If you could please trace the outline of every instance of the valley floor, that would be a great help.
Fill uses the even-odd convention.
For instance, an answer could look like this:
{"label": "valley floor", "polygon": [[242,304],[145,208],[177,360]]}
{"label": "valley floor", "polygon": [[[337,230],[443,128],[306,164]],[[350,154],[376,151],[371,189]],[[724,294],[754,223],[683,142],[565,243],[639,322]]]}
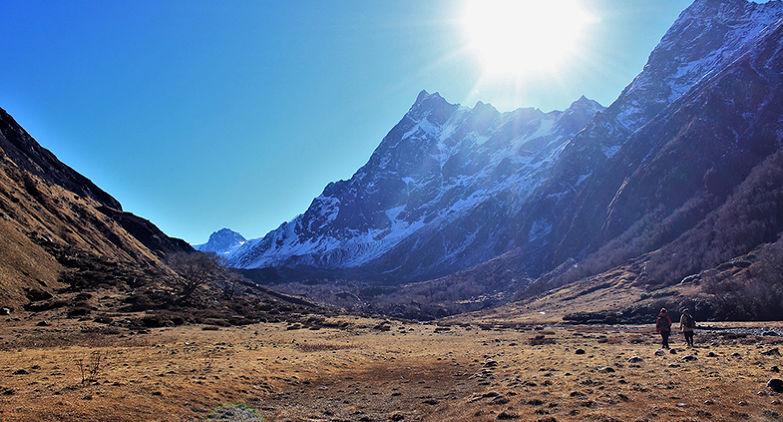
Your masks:
{"label": "valley floor", "polygon": [[[783,367],[781,356],[772,351],[783,338],[742,331],[698,332],[696,349],[684,349],[680,336],[673,337],[676,354],[659,352],[651,326],[522,326],[501,328],[463,324],[445,327],[345,317],[348,328],[309,330],[278,324],[258,324],[235,329],[195,326],[159,329],[139,333],[103,328],[94,323],[59,320],[46,327],[37,327],[32,319],[0,317],[0,421],[60,421],[218,420],[251,421],[256,414],[268,421],[485,421],[498,420],[545,421],[592,420],[600,421],[781,420],[783,398],[765,387],[769,379],[779,377],[774,367]],[[88,370],[96,352],[102,356],[95,381],[82,384],[78,362],[83,359]],[[782,330],[783,324],[774,323],[771,329]]]}

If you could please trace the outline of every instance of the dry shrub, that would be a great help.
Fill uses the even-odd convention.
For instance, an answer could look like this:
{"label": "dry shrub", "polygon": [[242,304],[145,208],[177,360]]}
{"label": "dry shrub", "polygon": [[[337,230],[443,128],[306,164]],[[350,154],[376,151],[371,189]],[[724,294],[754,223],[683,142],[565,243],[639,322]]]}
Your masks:
{"label": "dry shrub", "polygon": [[94,383],[98,381],[102,369],[102,365],[104,361],[104,355],[99,352],[92,352],[87,359],[83,356],[76,360],[76,365],[79,371],[82,385],[86,385]]}

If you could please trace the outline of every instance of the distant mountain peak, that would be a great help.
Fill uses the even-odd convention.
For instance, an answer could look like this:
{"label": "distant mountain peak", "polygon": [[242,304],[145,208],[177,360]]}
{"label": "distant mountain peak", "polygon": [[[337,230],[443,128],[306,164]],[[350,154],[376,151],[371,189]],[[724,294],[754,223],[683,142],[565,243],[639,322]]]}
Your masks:
{"label": "distant mountain peak", "polygon": [[425,90],[421,90],[418,95],[415,102],[419,103],[418,102],[422,101],[430,96],[430,94],[429,92]]}
{"label": "distant mountain peak", "polygon": [[240,234],[239,233],[225,227],[213,233],[210,237],[211,238],[229,235],[235,236],[244,239],[244,237]]}
{"label": "distant mountain peak", "polygon": [[575,101],[571,103],[567,110],[578,108],[582,108],[601,109],[606,108],[596,101],[588,98],[584,94]]}
{"label": "distant mountain peak", "polygon": [[228,228],[223,228],[211,234],[207,242],[208,243],[193,246],[199,251],[204,252],[214,253],[218,255],[227,255],[235,250],[244,244],[246,240],[242,235]]}
{"label": "distant mountain peak", "polygon": [[422,90],[418,95],[414,103],[411,107],[407,114],[407,116],[415,120],[420,120],[431,115],[436,115],[443,116],[449,114],[459,106],[448,102],[437,92],[429,94],[426,90]]}
{"label": "distant mountain peak", "polygon": [[414,103],[414,105],[432,101],[441,102],[446,102],[446,100],[441,96],[439,92],[428,93],[425,89],[419,92]]}

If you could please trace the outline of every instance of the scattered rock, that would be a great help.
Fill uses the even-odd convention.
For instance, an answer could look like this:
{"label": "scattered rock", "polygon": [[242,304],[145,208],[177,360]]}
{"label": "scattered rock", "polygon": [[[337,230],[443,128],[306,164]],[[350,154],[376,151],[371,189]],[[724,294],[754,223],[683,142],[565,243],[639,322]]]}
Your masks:
{"label": "scattered rock", "polygon": [[657,350],[656,349],[655,355],[658,356],[663,356],[665,355],[665,351],[661,349]]}
{"label": "scattered rock", "polygon": [[634,356],[628,359],[629,364],[630,363],[638,363],[643,361],[644,360],[640,357],[638,356]]}
{"label": "scattered rock", "polygon": [[487,359],[484,364],[484,367],[497,367],[498,365],[497,361],[496,361],[492,359]]}
{"label": "scattered rock", "polygon": [[772,366],[771,369],[771,371],[776,373],[780,372],[780,368],[777,366]]}
{"label": "scattered rock", "polygon": [[615,369],[611,367],[605,366],[600,366],[595,369],[599,372],[606,373],[614,373],[615,371]]}
{"label": "scattered rock", "polygon": [[774,331],[763,331],[762,334],[762,336],[780,336],[780,334]]}
{"label": "scattered rock", "polygon": [[501,405],[509,403],[510,401],[509,399],[502,395],[498,395],[491,400],[492,405]]}
{"label": "scattered rock", "polygon": [[669,352],[671,354],[676,354],[678,353],[677,349],[670,349]]}
{"label": "scattered rock", "polygon": [[2,307],[1,309],[0,307],[0,315],[11,315],[12,311],[10,308],[6,307]]}
{"label": "scattered rock", "polygon": [[373,330],[384,332],[387,332],[391,330],[391,322],[387,320],[384,320],[377,324],[373,327]]}
{"label": "scattered rock", "polygon": [[587,352],[583,349],[579,348],[575,350],[575,354],[579,355],[583,355]]}
{"label": "scattered rock", "polygon": [[777,393],[783,393],[783,380],[782,380],[778,378],[773,378],[768,381],[767,386],[768,388]]}
{"label": "scattered rock", "polygon": [[51,325],[47,320],[40,320],[36,325],[40,327],[47,327]]}
{"label": "scattered rock", "polygon": [[168,319],[161,315],[146,315],[141,318],[140,322],[143,326],[147,328],[159,328],[168,326],[173,325]]}
{"label": "scattered rock", "polygon": [[772,348],[772,349],[762,352],[761,354],[765,356],[781,356],[781,354],[778,348]]}
{"label": "scattered rock", "polygon": [[27,299],[31,302],[36,302],[48,300],[54,297],[51,293],[42,290],[36,289],[26,289],[26,295]]}
{"label": "scattered rock", "polygon": [[14,375],[28,375],[29,373],[29,371],[25,369],[21,368],[13,372]]}
{"label": "scattered rock", "polygon": [[25,310],[32,312],[39,312],[46,311],[63,307],[68,305],[68,302],[64,300],[55,298],[50,300],[42,302],[32,302],[24,305]]}
{"label": "scattered rock", "polygon": [[711,358],[717,357],[717,354],[715,352],[711,351],[706,355],[709,357],[713,357]]}
{"label": "scattered rock", "polygon": [[529,339],[528,340],[528,344],[532,346],[538,346],[542,345],[555,344],[555,339],[549,338],[548,338],[543,334],[539,334]]}
{"label": "scattered rock", "polygon": [[111,317],[107,316],[99,316],[95,318],[94,317],[94,321],[98,323],[105,324],[111,324],[113,321]]}
{"label": "scattered rock", "polygon": [[698,358],[696,356],[692,355],[687,355],[682,358],[682,361],[689,362],[698,360]]}
{"label": "scattered rock", "polygon": [[780,421],[781,419],[781,415],[777,412],[770,410],[763,410],[762,414],[766,420],[775,421]]}
{"label": "scattered rock", "polygon": [[91,313],[91,309],[87,307],[75,307],[68,310],[67,315],[70,318],[75,318],[85,316],[90,314]]}
{"label": "scattered rock", "polygon": [[424,404],[431,405],[437,405],[438,403],[438,401],[432,398],[428,399],[425,400],[421,402]]}
{"label": "scattered rock", "polygon": [[499,420],[510,420],[519,419],[520,417],[518,414],[512,411],[503,411],[498,414],[496,418]]}

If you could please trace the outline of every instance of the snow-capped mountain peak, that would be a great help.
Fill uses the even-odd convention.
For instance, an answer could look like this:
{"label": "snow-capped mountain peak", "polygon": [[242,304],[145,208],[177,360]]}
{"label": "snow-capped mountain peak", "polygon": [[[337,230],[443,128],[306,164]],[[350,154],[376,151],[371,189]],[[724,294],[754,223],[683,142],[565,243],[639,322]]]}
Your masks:
{"label": "snow-capped mountain peak", "polygon": [[223,228],[211,234],[206,244],[194,245],[194,248],[202,252],[214,253],[220,256],[226,256],[233,252],[247,242],[246,239],[240,234],[227,228]]}
{"label": "snow-capped mountain peak", "polygon": [[[533,107],[502,113],[489,104],[479,102],[471,108],[450,103],[438,94],[421,91],[412,106],[402,119],[384,138],[367,163],[349,180],[329,184],[304,213],[261,239],[250,241],[228,257],[230,265],[247,268],[281,265],[303,265],[322,268],[350,268],[377,264],[388,274],[418,277],[481,261],[499,247],[495,239],[477,239],[475,229],[465,228],[466,221],[482,219],[474,212],[484,206],[493,207],[502,202],[505,214],[520,206],[562,149],[563,145],[604,107],[586,98],[578,99],[568,110],[545,113]],[[382,262],[405,242],[419,242],[422,248],[435,240],[432,236],[447,233],[456,247],[440,259],[423,265],[410,263],[419,268],[395,268]],[[488,230],[503,230],[497,227]]]}

